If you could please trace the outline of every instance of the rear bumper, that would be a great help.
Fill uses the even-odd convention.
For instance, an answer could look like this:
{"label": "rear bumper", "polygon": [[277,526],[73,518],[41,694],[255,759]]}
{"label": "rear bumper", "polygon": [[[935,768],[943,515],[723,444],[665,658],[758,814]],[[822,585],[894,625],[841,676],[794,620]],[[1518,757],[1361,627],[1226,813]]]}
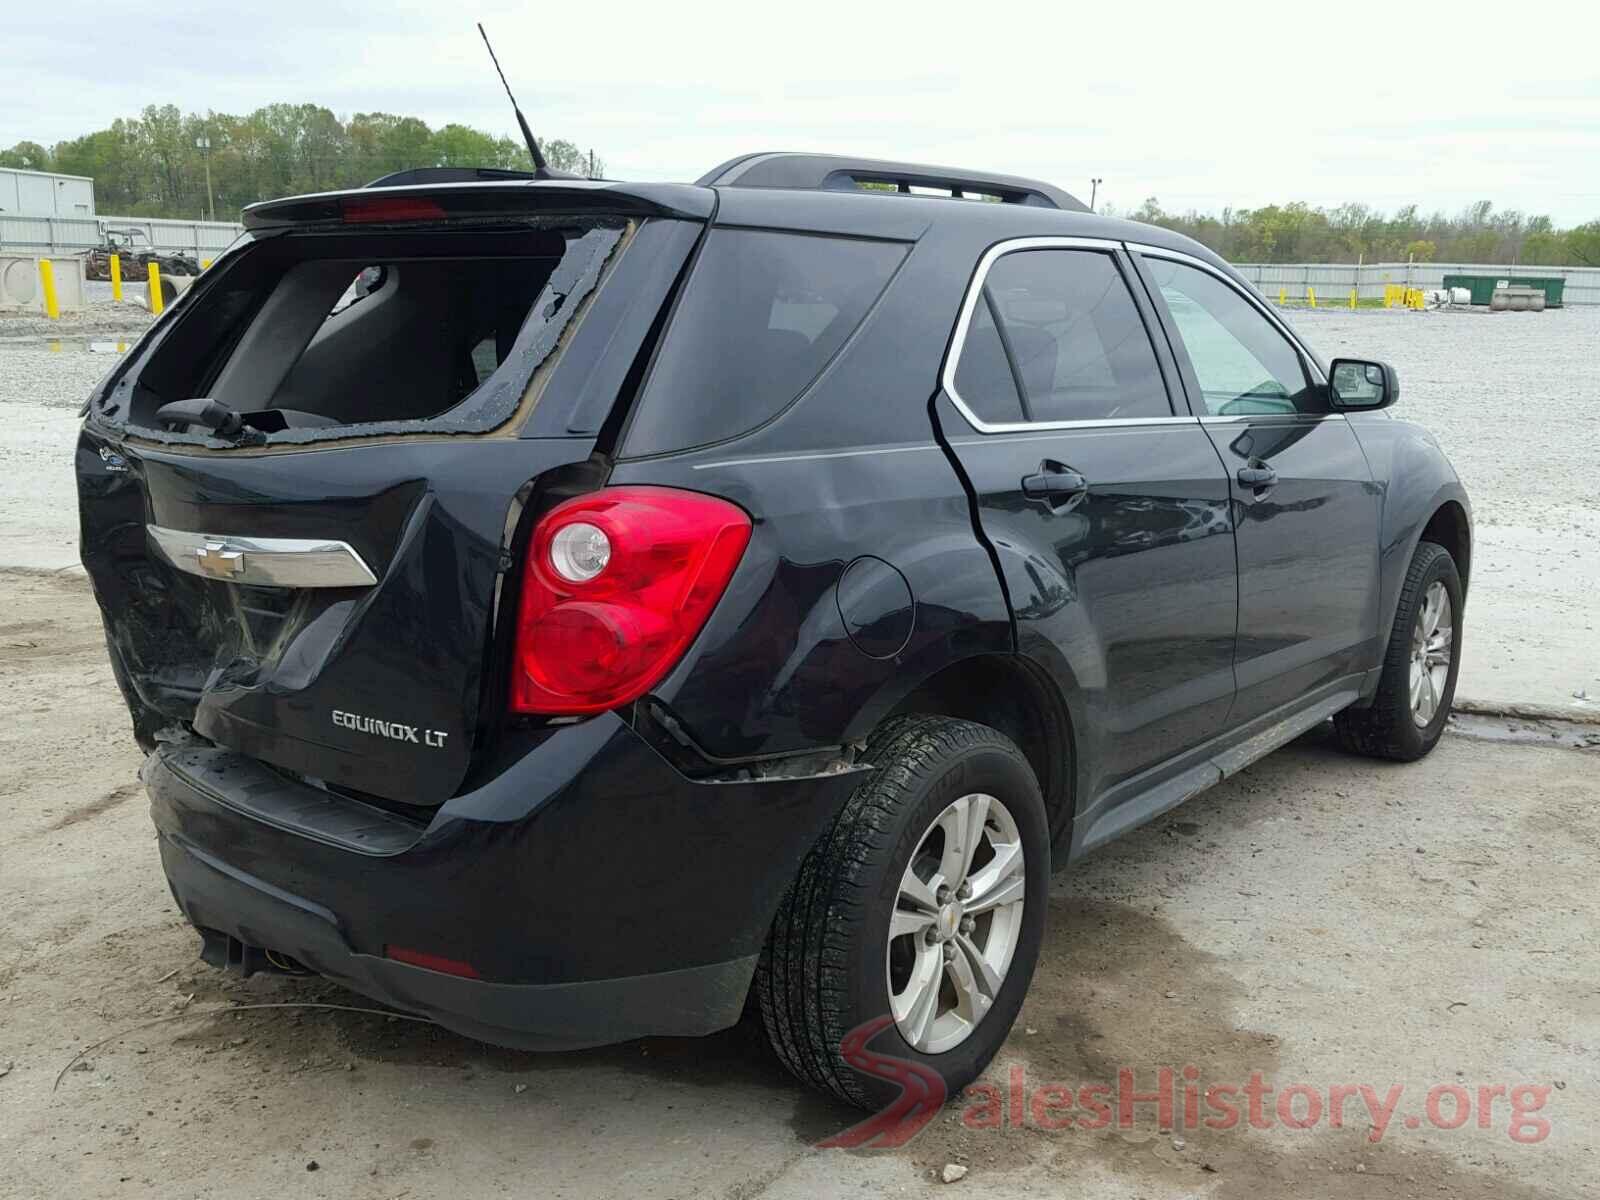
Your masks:
{"label": "rear bumper", "polygon": [[[166,875],[181,909],[196,928],[287,956],[357,991],[484,1041],[533,1049],[577,1048],[648,1035],[699,1035],[737,1022],[758,954],[779,899],[803,856],[857,781],[855,772],[756,781],[701,782],[683,776],[612,715],[558,731],[485,787],[447,802],[424,829],[287,780],[252,760],[204,744],[160,747],[144,770]],[[387,958],[385,947],[399,947],[471,965],[474,979]]]}

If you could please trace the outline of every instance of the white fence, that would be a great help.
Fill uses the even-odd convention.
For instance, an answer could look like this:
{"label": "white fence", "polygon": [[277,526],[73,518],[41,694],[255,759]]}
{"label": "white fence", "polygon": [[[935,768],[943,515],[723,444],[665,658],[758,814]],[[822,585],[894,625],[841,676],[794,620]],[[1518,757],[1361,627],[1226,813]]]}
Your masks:
{"label": "white fence", "polygon": [[1319,302],[1334,304],[1346,301],[1353,286],[1361,299],[1383,299],[1385,286],[1394,285],[1429,290],[1441,288],[1444,274],[1492,276],[1499,280],[1513,277],[1564,278],[1564,305],[1600,304],[1600,269],[1591,267],[1401,262],[1397,263],[1353,264],[1234,264],[1237,270],[1269,299],[1276,300],[1282,290],[1292,299],[1303,299],[1308,285],[1316,291]]}
{"label": "white fence", "polygon": [[[1353,286],[1361,299],[1381,299],[1388,284],[1429,290],[1440,288],[1445,273],[1527,277],[1559,277],[1565,280],[1563,303],[1571,305],[1600,304],[1600,268],[1571,266],[1508,266],[1504,264],[1402,263],[1362,264],[1234,264],[1268,299],[1276,299],[1281,290],[1294,299],[1304,298],[1308,285],[1327,303],[1346,300]],[[142,229],[157,249],[193,251],[200,258],[212,258],[242,232],[241,224],[113,217],[85,218],[18,217],[0,214],[0,248],[14,253],[41,254],[75,253],[101,244],[101,227]]]}
{"label": "white fence", "polygon": [[219,222],[197,222],[106,216],[95,218],[61,218],[16,216],[0,214],[0,249],[15,253],[44,254],[71,254],[101,245],[101,228],[143,230],[155,248],[168,251],[187,250],[202,258],[211,258],[232,242],[243,230],[240,224]]}

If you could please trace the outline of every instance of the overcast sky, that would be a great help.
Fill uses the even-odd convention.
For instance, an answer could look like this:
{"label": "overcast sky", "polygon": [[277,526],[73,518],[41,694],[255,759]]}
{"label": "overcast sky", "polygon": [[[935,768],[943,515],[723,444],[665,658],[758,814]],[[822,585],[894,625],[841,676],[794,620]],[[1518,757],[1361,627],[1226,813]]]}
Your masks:
{"label": "overcast sky", "polygon": [[266,4],[57,0],[9,5],[0,36],[0,75],[10,86],[0,113],[0,148],[24,138],[50,143],[106,125],[152,102],[238,113],[275,101],[318,102],[341,114],[380,109],[514,134],[515,126],[471,22],[484,19],[534,131],[597,149],[615,178],[690,179],[736,153],[774,149],[830,151],[978,167],[1046,178],[1088,199],[1090,176],[1102,176],[1101,198],[1127,210],[1153,194],[1167,210],[1242,208],[1294,199],[1331,206],[1351,199],[1389,210],[1407,202],[1454,212],[1476,199],[1554,217],[1559,226],[1600,218],[1600,6],[1590,0],[1495,4],[1355,0],[1122,4],[983,0],[947,5],[627,3],[350,4],[340,0],[274,0]]}

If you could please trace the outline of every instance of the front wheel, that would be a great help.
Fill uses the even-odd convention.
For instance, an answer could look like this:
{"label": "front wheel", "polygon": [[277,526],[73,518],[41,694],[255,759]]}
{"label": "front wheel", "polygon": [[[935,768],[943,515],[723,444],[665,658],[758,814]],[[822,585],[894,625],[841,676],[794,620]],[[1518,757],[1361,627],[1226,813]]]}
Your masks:
{"label": "front wheel", "polygon": [[1335,716],[1336,731],[1346,748],[1365,755],[1400,761],[1416,761],[1431,751],[1445,729],[1456,685],[1461,647],[1462,587],[1454,559],[1442,545],[1424,541],[1418,545],[1404,582],[1378,688],[1370,708],[1349,709]]}
{"label": "front wheel", "polygon": [[911,716],[892,720],[871,740],[865,757],[876,766],[806,858],[780,907],[756,973],[756,993],[765,1028],[778,1057],[799,1079],[860,1107],[875,1108],[894,1098],[895,1087],[861,1064],[861,1049],[936,1071],[951,1095],[976,1078],[1004,1042],[1031,980],[1043,934],[1049,875],[1048,824],[1037,780],[1020,750],[1002,734],[982,725],[943,717]]}

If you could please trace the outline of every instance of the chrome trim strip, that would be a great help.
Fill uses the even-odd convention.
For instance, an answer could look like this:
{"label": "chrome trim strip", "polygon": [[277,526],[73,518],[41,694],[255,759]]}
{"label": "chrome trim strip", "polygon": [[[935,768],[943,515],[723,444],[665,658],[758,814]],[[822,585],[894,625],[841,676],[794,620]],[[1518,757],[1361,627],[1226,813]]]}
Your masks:
{"label": "chrome trim strip", "polygon": [[994,262],[1006,254],[1033,249],[1084,249],[1115,252],[1122,248],[1122,243],[1114,240],[1071,236],[1038,236],[1010,239],[993,245],[980,260],[962,303],[954,334],[941,377],[941,388],[967,422],[976,430],[984,434],[1058,430],[1181,421],[1192,422],[1191,416],[1171,417],[992,423],[980,419],[960,396],[955,386],[955,375],[974,309],[981,295],[986,277]]}
{"label": "chrome trim strip", "polygon": [[1336,419],[1343,420],[1346,414],[1339,412],[1325,413],[1277,412],[1265,412],[1245,415],[1207,415],[1198,419],[1202,425],[1224,425],[1273,421],[1304,423],[1316,423]]}
{"label": "chrome trim strip", "polygon": [[1309,348],[1253,288],[1240,288],[1239,281],[1205,260],[1178,250],[1137,242],[1126,242],[1127,249],[1144,256],[1162,258],[1180,262],[1211,274],[1237,292],[1264,315],[1300,352],[1317,384],[1327,383],[1316,358]]}
{"label": "chrome trim strip", "polygon": [[749,465],[763,465],[780,463],[919,452],[941,452],[941,448],[934,442],[920,444],[879,447],[860,447],[846,450],[813,452],[796,454],[780,454],[728,460],[717,460],[692,465],[692,470],[700,470]]}
{"label": "chrome trim strip", "polygon": [[1194,425],[1198,419],[1191,415],[1174,416],[1085,419],[1050,422],[1017,422],[989,423],[977,421],[955,398],[951,396],[952,400],[979,432],[988,434],[1105,429],[1154,425]]}
{"label": "chrome trim strip", "polygon": [[372,586],[378,579],[357,552],[346,542],[329,539],[259,538],[189,532],[148,525],[147,530],[151,543],[172,566],[197,576],[241,585],[302,588]]}

